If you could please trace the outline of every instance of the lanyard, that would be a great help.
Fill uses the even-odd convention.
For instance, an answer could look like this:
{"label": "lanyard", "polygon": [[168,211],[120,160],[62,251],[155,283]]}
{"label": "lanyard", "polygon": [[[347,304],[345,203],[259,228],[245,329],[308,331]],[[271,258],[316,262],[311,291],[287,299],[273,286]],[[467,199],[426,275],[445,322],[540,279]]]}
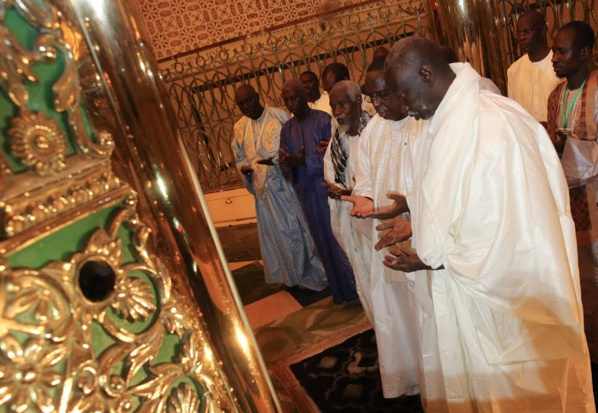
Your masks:
{"label": "lanyard", "polygon": [[568,91],[568,85],[565,86],[565,93],[563,93],[562,103],[561,101],[562,112],[563,128],[567,130],[568,121],[570,117],[573,107],[580,95],[582,91],[587,79],[585,79],[581,86],[578,90],[574,97],[569,105],[569,107],[565,109],[565,104],[566,100],[565,97]]}

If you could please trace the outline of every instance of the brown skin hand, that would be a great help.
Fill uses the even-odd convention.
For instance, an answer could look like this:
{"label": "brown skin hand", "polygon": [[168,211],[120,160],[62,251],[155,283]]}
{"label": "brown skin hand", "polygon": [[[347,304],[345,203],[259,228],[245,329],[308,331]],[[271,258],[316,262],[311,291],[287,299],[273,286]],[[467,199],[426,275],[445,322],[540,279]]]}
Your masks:
{"label": "brown skin hand", "polygon": [[353,208],[350,212],[350,215],[358,218],[367,218],[375,209],[373,200],[369,198],[361,196],[357,196],[343,195],[340,199],[344,201],[349,202],[353,204]]}

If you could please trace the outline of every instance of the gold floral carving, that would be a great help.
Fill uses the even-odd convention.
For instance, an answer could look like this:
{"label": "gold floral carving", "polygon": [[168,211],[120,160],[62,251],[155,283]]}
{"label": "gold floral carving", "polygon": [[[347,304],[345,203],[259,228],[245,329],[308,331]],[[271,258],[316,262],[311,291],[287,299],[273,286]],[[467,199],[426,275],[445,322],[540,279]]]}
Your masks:
{"label": "gold floral carving", "polygon": [[[193,316],[176,304],[171,289],[171,278],[148,244],[149,231],[140,221],[135,211],[136,199],[130,195],[106,227],[94,231],[84,248],[66,261],[54,261],[39,269],[9,268],[5,261],[0,263],[0,387],[0,404],[10,411],[85,412],[121,412],[134,410],[144,412],[198,412],[201,404],[208,411],[221,411],[211,396],[224,390],[210,378],[218,375],[209,347],[201,333],[194,331],[187,322]],[[100,262],[109,267],[115,277],[102,300],[91,300],[81,285],[82,269],[88,262]],[[156,361],[166,335],[176,335],[180,341],[180,354],[164,361]],[[125,227],[132,235],[133,261],[124,260],[124,245],[118,234]],[[131,332],[126,326],[142,320],[149,324],[139,333]],[[111,343],[102,350],[97,350],[98,330],[94,324]],[[200,403],[199,393],[205,401]]]}
{"label": "gold floral carving", "polygon": [[[0,36],[3,40],[0,44],[0,84],[14,104],[23,112],[28,112],[27,105],[29,98],[27,82],[35,83],[40,81],[30,66],[36,63],[52,63],[62,54],[64,60],[64,71],[52,86],[54,97],[53,102],[56,112],[66,112],[68,116],[68,123],[78,150],[82,153],[93,158],[109,158],[114,148],[113,137],[106,133],[98,133],[95,140],[86,133],[83,110],[81,103],[81,90],[76,61],[72,50],[79,45],[70,45],[66,41],[74,41],[79,33],[74,33],[65,21],[63,15],[53,6],[48,4],[40,5],[34,0],[0,0]],[[5,15],[9,8],[13,8],[33,27],[40,29],[32,51],[22,47],[4,24]],[[65,35],[66,29],[71,30]]]}
{"label": "gold floral carving", "polygon": [[195,413],[199,411],[200,401],[196,393],[189,384],[183,383],[177,387],[171,396],[169,397],[167,409],[167,413]]}
{"label": "gold floral carving", "polygon": [[45,175],[63,170],[65,167],[65,158],[67,149],[66,140],[66,136],[61,130],[57,122],[49,118],[42,113],[34,113],[23,111],[20,116],[12,119],[10,128],[8,132],[11,142],[11,152],[24,164],[28,166],[34,166],[37,173],[41,175]]}

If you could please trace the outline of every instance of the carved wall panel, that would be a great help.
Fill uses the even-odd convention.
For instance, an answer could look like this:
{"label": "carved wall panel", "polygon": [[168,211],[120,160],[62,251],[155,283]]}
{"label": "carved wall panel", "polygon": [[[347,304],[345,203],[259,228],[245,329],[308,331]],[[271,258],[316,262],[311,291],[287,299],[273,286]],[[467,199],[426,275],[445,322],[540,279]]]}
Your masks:
{"label": "carved wall panel", "polygon": [[[229,302],[222,312],[236,324],[233,335],[222,331],[202,311],[184,273],[172,264],[173,254],[165,254],[165,238],[147,211],[151,201],[124,177],[139,183],[131,171],[140,161],[129,156],[116,142],[134,141],[133,128],[125,125],[122,114],[113,111],[124,104],[108,98],[109,73],[96,70],[97,57],[106,51],[99,47],[88,48],[83,38],[102,35],[82,32],[68,1],[0,0],[0,239],[0,412],[19,411],[72,412],[234,412],[248,409],[244,389],[232,383],[240,380],[229,372],[241,371],[254,387],[262,386],[256,360],[247,372],[241,359],[235,367],[222,361],[225,347],[236,348],[234,337],[243,337],[243,352],[251,356],[252,334],[239,316],[231,289],[219,292],[217,300]],[[134,19],[128,24],[120,24],[121,39],[134,32]],[[110,17],[137,15],[133,10],[113,10]],[[276,411],[276,402],[267,398],[264,411]],[[199,213],[203,207],[191,199],[187,206]],[[133,57],[134,64],[150,68],[155,61],[138,61]],[[216,241],[204,234],[203,245],[206,249]],[[228,281],[211,274],[212,285]],[[216,254],[210,266],[223,265]],[[129,136],[113,138],[113,133],[129,132]],[[212,313],[207,299],[203,311]],[[226,343],[213,337],[234,338]],[[86,18],[89,31],[94,18]],[[114,173],[113,161],[122,173]]]}

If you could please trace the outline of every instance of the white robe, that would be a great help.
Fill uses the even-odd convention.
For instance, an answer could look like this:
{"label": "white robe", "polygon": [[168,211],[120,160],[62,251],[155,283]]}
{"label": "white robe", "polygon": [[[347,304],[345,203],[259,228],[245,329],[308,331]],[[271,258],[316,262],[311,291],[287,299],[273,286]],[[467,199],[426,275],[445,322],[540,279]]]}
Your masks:
{"label": "white robe", "polygon": [[307,102],[310,107],[310,108],[323,111],[327,113],[331,116],[333,116],[329,100],[329,96],[327,93],[323,92],[320,96],[320,98],[314,102]]}
{"label": "white robe", "polygon": [[413,194],[408,199],[412,217],[413,235],[419,257],[432,268],[444,268],[433,271],[431,289],[437,326],[441,365],[449,411],[458,413],[501,412],[595,412],[583,326],[574,225],[570,214],[567,186],[558,158],[544,129],[513,101],[479,89],[479,75],[467,64],[451,65],[457,75],[430,123],[428,131],[420,143],[413,173]]}
{"label": "white robe", "polygon": [[328,285],[325,272],[320,258],[316,251],[307,223],[293,187],[283,176],[278,164],[272,166],[257,164],[258,160],[277,156],[279,148],[281,126],[289,118],[285,111],[275,108],[264,108],[262,115],[256,120],[244,116],[235,124],[232,148],[239,172],[242,166],[250,166],[254,173],[247,175],[241,174],[245,186],[255,197],[259,240],[267,283],[283,283],[288,286],[298,285],[305,288],[320,291]]}
{"label": "white robe", "polygon": [[[354,273],[357,292],[367,317],[371,320],[371,309],[363,294],[363,280],[366,279],[371,255],[365,246],[364,241],[357,228],[363,223],[350,216],[351,204],[344,201],[327,198],[330,209],[331,223],[333,234],[345,252],[351,264]],[[348,156],[348,162],[345,171],[345,181],[349,187],[353,185],[358,156],[359,136],[349,136],[345,133],[341,139]],[[329,183],[340,186],[335,180],[335,173],[331,157],[331,145],[328,145],[324,158],[324,179]],[[334,136],[334,129],[331,136]]]}
{"label": "white robe", "polygon": [[507,70],[508,86],[508,97],[515,100],[537,120],[541,122],[547,122],[547,101],[550,94],[557,85],[562,81],[555,74],[551,61],[553,54],[551,50],[546,57],[540,61],[532,63],[527,54],[524,55],[512,64]]}
{"label": "white robe", "polygon": [[[370,319],[375,330],[383,392],[385,397],[390,398],[405,394],[410,395],[419,392],[418,345],[417,312],[413,295],[414,283],[406,278],[405,274],[389,269],[382,264],[386,251],[375,251],[373,247],[380,237],[380,233],[374,229],[380,220],[367,219],[362,221],[361,234],[370,256],[367,277],[361,281],[363,298],[370,309]],[[396,122],[385,120],[376,114],[362,133],[357,160],[356,183],[352,194],[372,198],[377,207],[388,205],[391,201],[386,196],[387,192],[400,192],[400,183],[403,178],[399,172],[404,159],[410,159],[411,144],[409,140],[419,134],[421,123],[408,119]]]}

